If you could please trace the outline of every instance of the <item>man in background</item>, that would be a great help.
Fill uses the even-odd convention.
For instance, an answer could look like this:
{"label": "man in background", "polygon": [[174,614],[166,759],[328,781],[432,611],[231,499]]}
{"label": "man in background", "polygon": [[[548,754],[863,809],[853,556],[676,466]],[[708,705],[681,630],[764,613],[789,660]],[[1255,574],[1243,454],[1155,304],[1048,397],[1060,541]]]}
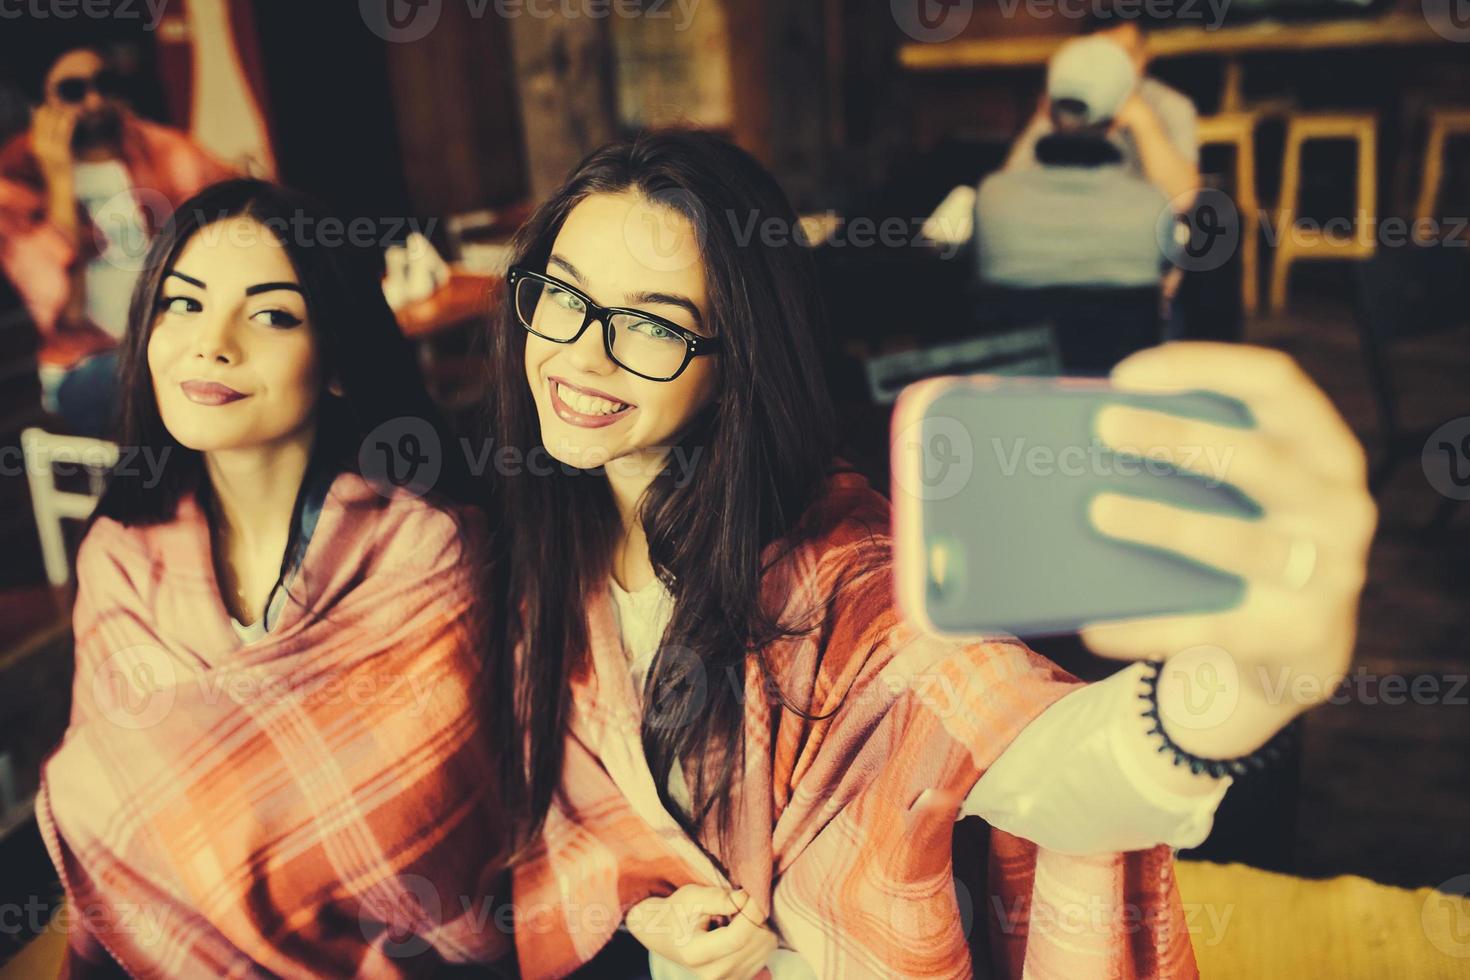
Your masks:
{"label": "man in background", "polygon": [[[1112,115],[1108,136],[1121,151],[1125,168],[1156,186],[1179,214],[1188,213],[1200,185],[1197,111],[1188,97],[1162,82],[1147,75],[1148,57],[1144,23],[1137,17],[1126,18],[1104,10],[1088,20],[1090,35],[1116,44],[1133,64],[1137,80],[1133,89]],[[1042,99],[1034,118],[1016,141],[1007,159],[1006,170],[1037,165],[1035,146],[1042,137],[1055,130],[1048,97]]]}
{"label": "man in background", "polygon": [[0,265],[24,303],[41,336],[40,360],[43,406],[62,417],[73,434],[106,435],[116,411],[118,342],[126,332],[129,301],[151,236],[179,204],[204,187],[232,174],[178,131],[137,118],[121,97],[119,80],[102,55],[88,48],[64,53],[45,75],[43,100],[33,114],[30,128],[0,149]]}
{"label": "man in background", "polygon": [[1165,258],[1159,239],[1159,222],[1168,220],[1169,202],[1165,191],[1147,178],[1116,137],[1118,117],[1137,96],[1138,73],[1133,62],[1119,46],[1096,36],[1067,43],[1048,66],[1046,126],[1024,149],[1029,163],[1015,163],[983,180],[978,191],[976,227],[981,280],[989,284],[1019,288],[1039,288],[1059,286],[1159,287]]}
{"label": "man in background", "polygon": [[982,180],[976,198],[976,238],[979,279],[988,290],[983,300],[987,317],[1052,323],[1064,369],[1073,373],[1102,374],[1128,354],[1161,341],[1160,291],[1174,217],[1164,190],[1147,178],[1116,137],[1118,117],[1137,95],[1138,68],[1121,47],[1099,36],[1070,41],[1055,54],[1048,67],[1045,130],[1026,151],[1032,162],[1007,167]]}

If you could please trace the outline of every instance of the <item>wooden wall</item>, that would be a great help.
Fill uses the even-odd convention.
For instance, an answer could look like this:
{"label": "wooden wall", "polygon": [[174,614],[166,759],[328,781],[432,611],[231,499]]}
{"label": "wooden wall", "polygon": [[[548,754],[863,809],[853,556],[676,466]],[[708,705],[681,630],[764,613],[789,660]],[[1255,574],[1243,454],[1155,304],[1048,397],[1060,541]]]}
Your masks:
{"label": "wooden wall", "polygon": [[588,18],[518,17],[510,23],[514,68],[523,127],[527,180],[532,200],[539,201],[547,197],[586,154],[615,135],[615,92],[608,21]]}
{"label": "wooden wall", "polygon": [[388,75],[404,175],[414,210],[420,214],[443,216],[508,204],[524,198],[528,190],[521,108],[517,95],[508,21],[491,15],[472,19],[468,4],[444,3],[438,27],[418,41],[386,44]]}

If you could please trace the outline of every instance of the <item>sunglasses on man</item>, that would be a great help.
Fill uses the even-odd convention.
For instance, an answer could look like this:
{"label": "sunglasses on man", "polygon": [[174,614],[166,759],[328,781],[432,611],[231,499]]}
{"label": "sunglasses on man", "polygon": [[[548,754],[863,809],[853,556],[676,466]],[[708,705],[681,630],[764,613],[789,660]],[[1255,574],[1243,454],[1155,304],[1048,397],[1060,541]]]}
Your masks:
{"label": "sunglasses on man", "polygon": [[104,70],[90,76],[77,76],[60,79],[54,85],[55,94],[63,102],[74,105],[84,101],[89,93],[94,91],[105,99],[122,94],[122,81],[119,75],[109,70]]}

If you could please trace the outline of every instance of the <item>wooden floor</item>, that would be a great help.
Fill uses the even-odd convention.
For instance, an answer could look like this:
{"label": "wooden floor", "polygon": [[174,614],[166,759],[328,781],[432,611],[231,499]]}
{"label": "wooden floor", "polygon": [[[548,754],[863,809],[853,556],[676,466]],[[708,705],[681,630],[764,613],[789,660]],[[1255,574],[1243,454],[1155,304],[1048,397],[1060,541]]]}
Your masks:
{"label": "wooden floor", "polygon": [[[1380,497],[1380,520],[1361,611],[1360,641],[1354,665],[1365,679],[1352,685],[1350,695],[1305,716],[1304,764],[1296,846],[1298,873],[1310,875],[1354,873],[1389,884],[1436,887],[1460,876],[1454,890],[1470,891],[1470,842],[1470,608],[1470,502],[1460,507],[1446,531],[1431,535],[1424,530],[1443,498],[1429,485],[1416,458],[1405,463]],[[1304,299],[1290,316],[1262,324],[1273,344],[1291,352],[1327,391],[1370,450],[1376,449],[1376,415],[1349,309],[1329,299]],[[1470,328],[1405,342],[1392,355],[1407,424],[1428,426],[1470,413]],[[1377,685],[1389,676],[1436,678],[1438,697],[1394,704],[1396,689],[1379,690]]]}

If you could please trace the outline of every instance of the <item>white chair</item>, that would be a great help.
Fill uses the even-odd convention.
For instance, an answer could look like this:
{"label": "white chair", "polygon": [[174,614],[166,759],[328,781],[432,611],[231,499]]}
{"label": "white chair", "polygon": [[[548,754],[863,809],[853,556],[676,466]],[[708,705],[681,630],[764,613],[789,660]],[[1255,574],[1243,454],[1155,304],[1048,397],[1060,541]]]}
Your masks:
{"label": "white chair", "polygon": [[[83,521],[91,515],[104,489],[106,473],[117,464],[119,456],[117,444],[102,440],[53,434],[37,428],[27,428],[20,435],[37,529],[40,539],[47,576],[53,586],[63,587],[71,580],[71,569],[62,521],[67,519]],[[82,468],[88,476],[88,493],[64,491],[57,486],[56,464]]]}

